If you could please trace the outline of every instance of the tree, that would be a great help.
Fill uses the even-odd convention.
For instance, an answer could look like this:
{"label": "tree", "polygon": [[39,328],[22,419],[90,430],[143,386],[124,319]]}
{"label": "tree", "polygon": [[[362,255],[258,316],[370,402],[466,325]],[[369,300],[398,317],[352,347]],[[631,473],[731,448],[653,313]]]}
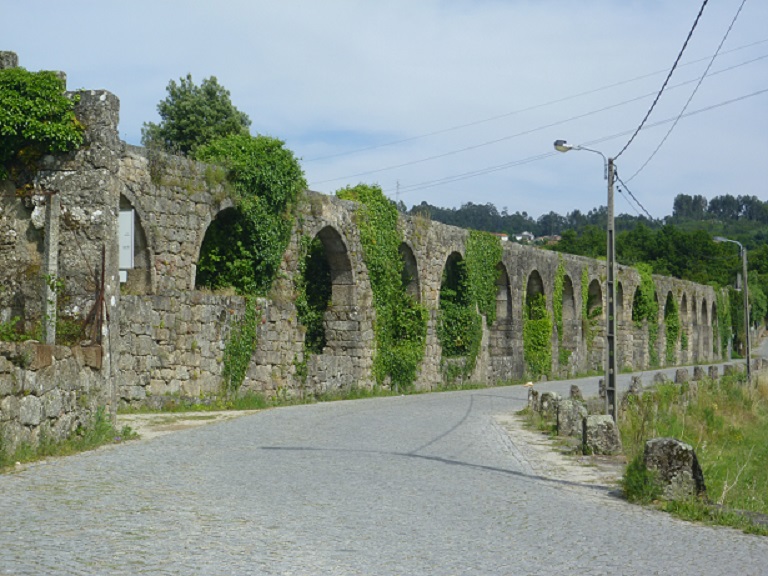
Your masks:
{"label": "tree", "polygon": [[195,85],[190,74],[177,83],[171,79],[166,89],[169,95],[156,106],[162,121],[158,124],[147,122],[142,129],[142,144],[148,147],[157,147],[167,151],[193,155],[200,146],[229,135],[247,134],[251,121],[245,113],[241,112],[231,103],[229,91],[220,85],[214,76],[203,80],[200,86]]}
{"label": "tree", "polygon": [[83,127],[75,117],[74,108],[76,97],[71,98],[66,95],[63,80],[52,72],[30,72],[22,68],[0,69],[0,180],[8,176],[7,168],[11,165],[23,169],[32,164],[43,154],[70,151],[79,148],[83,139]]}

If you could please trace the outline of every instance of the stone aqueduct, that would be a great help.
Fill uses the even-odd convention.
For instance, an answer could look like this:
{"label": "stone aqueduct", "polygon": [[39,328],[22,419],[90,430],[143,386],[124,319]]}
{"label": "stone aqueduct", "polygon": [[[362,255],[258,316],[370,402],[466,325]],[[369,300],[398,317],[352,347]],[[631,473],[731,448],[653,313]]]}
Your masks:
{"label": "stone aqueduct", "polygon": [[[119,100],[107,91],[83,91],[76,112],[87,129],[86,144],[79,152],[45,159],[35,185],[40,190],[56,191],[62,204],[58,275],[68,283],[68,311],[83,315],[93,308],[104,246],[104,294],[103,362],[97,363],[109,392],[103,395],[108,403],[142,403],[149,398],[171,394],[196,396],[218,390],[221,383],[222,355],[231,328],[242,318],[245,303],[240,297],[195,290],[196,263],[205,233],[214,218],[232,206],[223,188],[212,179],[210,167],[178,157],[149,154],[143,149],[124,144],[117,135]],[[242,388],[270,394],[312,392],[373,385],[372,366],[374,347],[372,294],[355,220],[356,204],[307,191],[270,298],[258,301],[262,311],[257,346]],[[578,374],[602,369],[605,322],[597,320],[595,337],[588,337],[582,302],[591,311],[605,310],[605,263],[504,242],[497,286],[497,320],[490,328],[484,324],[483,344],[472,379],[487,383],[524,377],[523,342],[524,302],[527,294],[544,293],[550,315],[553,310],[554,280],[560,261],[565,270],[562,294],[563,335],[551,334],[554,374]],[[409,289],[430,310],[426,352],[417,377],[416,388],[430,389],[444,382],[436,327],[442,274],[447,262],[464,257],[468,231],[418,218],[400,217],[404,240],[400,251],[414,281]],[[43,235],[35,223],[46,201],[43,195],[24,202],[12,196],[13,184],[4,182],[0,218],[0,320],[39,315],[39,272],[43,248]],[[661,330],[656,344],[662,364],[666,363],[664,321],[667,302],[675,302],[688,343],[685,349],[676,343],[673,364],[704,363],[723,356],[717,329],[716,295],[711,287],[655,275]],[[299,243],[302,236],[317,237],[323,242],[332,274],[332,302],[325,316],[327,347],[307,360],[307,379],[297,378],[296,365],[302,360],[304,329],[297,321],[293,283],[299,268]],[[639,369],[650,366],[648,329],[632,322],[632,303],[641,278],[635,269],[620,267],[618,275],[618,366]],[[121,281],[120,247],[132,260]],[[572,351],[566,365],[558,366],[560,344]],[[588,280],[585,295],[581,284],[585,269]]]}

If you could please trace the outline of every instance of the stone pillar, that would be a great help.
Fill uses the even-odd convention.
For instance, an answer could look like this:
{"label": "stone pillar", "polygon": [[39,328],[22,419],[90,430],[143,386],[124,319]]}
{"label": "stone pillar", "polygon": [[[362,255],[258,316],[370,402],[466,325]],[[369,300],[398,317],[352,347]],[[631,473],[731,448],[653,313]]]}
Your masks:
{"label": "stone pillar", "polygon": [[55,344],[56,334],[57,302],[56,286],[58,275],[59,218],[60,212],[60,196],[55,192],[48,195],[46,204],[45,221],[44,256],[43,279],[44,284],[43,291],[44,296],[43,309],[44,331],[44,342],[51,345]]}
{"label": "stone pillar", "polygon": [[5,69],[14,68],[18,67],[18,57],[15,52],[5,51],[0,51],[0,70]]}

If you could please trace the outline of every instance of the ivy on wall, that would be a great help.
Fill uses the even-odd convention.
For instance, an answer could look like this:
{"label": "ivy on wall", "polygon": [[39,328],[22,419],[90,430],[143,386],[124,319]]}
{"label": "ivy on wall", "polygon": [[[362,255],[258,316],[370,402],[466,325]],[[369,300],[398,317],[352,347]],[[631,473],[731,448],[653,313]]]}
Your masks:
{"label": "ivy on wall", "polygon": [[531,375],[537,377],[543,375],[548,375],[551,371],[552,359],[551,338],[553,323],[546,306],[546,299],[544,293],[538,293],[528,297],[524,295],[524,324],[523,329],[524,359],[528,370]]}
{"label": "ivy on wall", "polygon": [[500,239],[495,235],[485,232],[470,230],[466,251],[466,265],[468,280],[472,296],[481,314],[485,316],[487,325],[491,326],[496,320],[496,300],[498,287],[497,282],[501,271],[497,266],[501,262],[502,250]]}
{"label": "ivy on wall", "polygon": [[[666,334],[665,351],[667,365],[675,363],[675,351],[677,343],[682,339],[680,319],[678,308],[675,299],[668,299],[665,314],[665,336]],[[687,346],[687,335],[686,337],[686,348]]]}
{"label": "ivy on wall", "polygon": [[261,311],[257,308],[255,296],[245,296],[245,309],[242,321],[232,328],[224,350],[222,374],[226,392],[236,396],[244,380],[252,356],[255,351],[258,342],[257,333],[258,324],[261,318]]}
{"label": "ivy on wall", "polygon": [[361,184],[336,191],[338,197],[360,203],[357,213],[357,222],[363,249],[363,256],[370,278],[376,315],[374,330],[376,342],[373,371],[377,383],[382,384],[388,378],[395,389],[402,390],[412,387],[425,352],[428,314],[427,309],[407,293],[403,261],[398,249],[403,239],[398,227],[398,213],[394,204],[385,197],[380,187]]}
{"label": "ivy on wall", "polygon": [[196,284],[213,289],[232,286],[241,293],[266,295],[279,269],[283,254],[286,250],[294,220],[293,215],[299,195],[306,185],[301,167],[292,152],[284,147],[283,142],[272,137],[237,134],[218,139],[197,149],[196,157],[201,160],[218,164],[225,168],[234,191],[235,209],[222,212],[209,228],[201,247]]}
{"label": "ivy on wall", "polygon": [[592,351],[598,321],[602,311],[602,306],[595,307],[590,312],[589,303],[589,275],[587,267],[583,267],[581,281],[582,303],[582,330],[585,337],[587,349],[588,353]]}
{"label": "ivy on wall", "polygon": [[17,178],[20,172],[33,169],[35,162],[44,154],[68,152],[79,148],[83,141],[83,127],[74,115],[74,107],[78,96],[66,96],[64,81],[52,71],[32,72],[18,67],[0,70],[0,180],[11,177]]}
{"label": "ivy on wall", "polygon": [[564,290],[565,268],[562,258],[562,255],[558,253],[558,264],[555,275],[553,289],[553,303],[554,323],[557,329],[558,345],[558,364],[561,369],[566,366],[570,358],[572,352],[563,345],[564,332],[563,311],[563,298]]}
{"label": "ivy on wall", "polygon": [[649,349],[650,365],[653,367],[659,367],[659,357],[656,344],[658,339],[659,330],[658,317],[658,303],[656,299],[656,291],[655,284],[652,277],[652,269],[650,265],[643,263],[639,263],[636,267],[641,280],[633,302],[632,319],[638,327],[642,326],[645,320],[647,323],[649,342]]}
{"label": "ivy on wall", "polygon": [[717,308],[718,324],[719,335],[721,346],[721,357],[725,357],[727,353],[728,347],[731,337],[732,321],[730,295],[729,290],[715,288]]}

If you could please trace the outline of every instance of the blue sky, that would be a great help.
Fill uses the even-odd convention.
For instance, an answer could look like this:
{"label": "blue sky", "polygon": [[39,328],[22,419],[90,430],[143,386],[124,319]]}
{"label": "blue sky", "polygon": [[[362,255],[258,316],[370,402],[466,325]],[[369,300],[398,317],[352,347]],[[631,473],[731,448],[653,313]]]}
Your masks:
{"label": "blue sky", "polygon": [[[562,0],[390,0],[379,2],[344,0],[134,0],[120,3],[88,0],[0,0],[3,27],[0,49],[18,52],[21,65],[30,70],[53,69],[66,71],[69,88],[109,89],[121,99],[121,138],[138,145],[142,122],[158,120],[156,109],[169,81],[191,73],[196,82],[213,75],[229,90],[236,106],[252,118],[252,131],[281,138],[300,157],[311,189],[328,193],[357,182],[379,183],[388,195],[411,205],[424,201],[441,206],[488,202],[537,217],[548,212],[586,211],[605,203],[606,191],[600,157],[584,152],[554,153],[551,143],[557,138],[590,145],[610,157],[618,153],[642,119],[678,53],[699,10],[701,0],[585,0],[578,2]],[[768,201],[768,2],[748,0],[714,63],[682,118],[652,160],[629,182],[663,139],[715,52],[743,0],[710,1],[668,88],[644,129],[617,161],[619,175],[654,218],[669,214],[676,194],[750,194]],[[617,195],[616,213],[636,214],[641,209]]]}

